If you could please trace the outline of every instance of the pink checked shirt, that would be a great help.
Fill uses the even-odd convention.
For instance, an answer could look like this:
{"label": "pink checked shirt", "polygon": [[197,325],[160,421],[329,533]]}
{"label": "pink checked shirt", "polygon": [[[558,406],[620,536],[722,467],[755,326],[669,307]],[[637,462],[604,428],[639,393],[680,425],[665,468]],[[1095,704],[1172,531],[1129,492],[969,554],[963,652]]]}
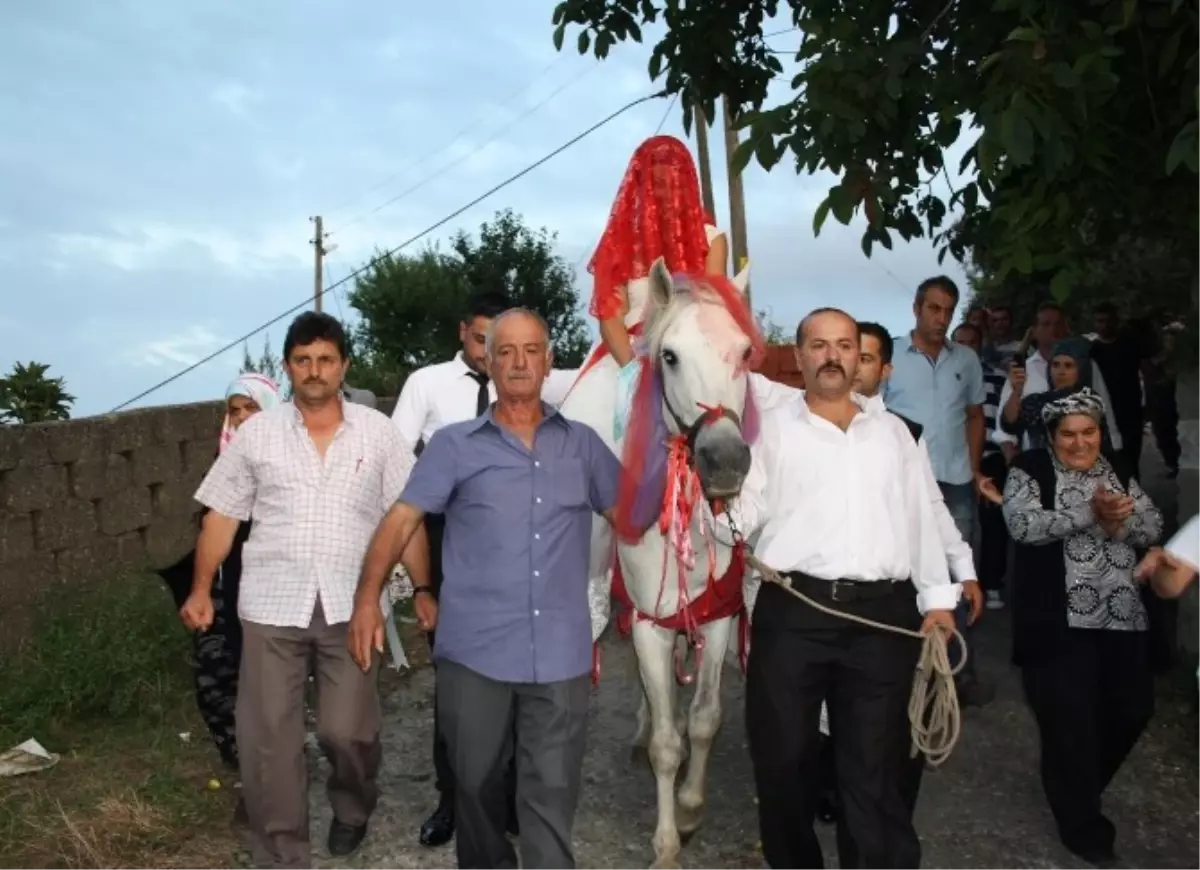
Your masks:
{"label": "pink checked shirt", "polygon": [[290,402],[252,416],[241,428],[206,476],[194,498],[214,511],[239,520],[254,519],[251,534],[244,547],[238,611],[243,620],[278,627],[308,627],[319,595],[328,624],[347,622],[352,614],[353,598],[366,550],[377,525],[401,494],[412,466],[412,451],[388,417],[370,408],[344,402],[344,422],[328,448],[323,463],[296,409]]}

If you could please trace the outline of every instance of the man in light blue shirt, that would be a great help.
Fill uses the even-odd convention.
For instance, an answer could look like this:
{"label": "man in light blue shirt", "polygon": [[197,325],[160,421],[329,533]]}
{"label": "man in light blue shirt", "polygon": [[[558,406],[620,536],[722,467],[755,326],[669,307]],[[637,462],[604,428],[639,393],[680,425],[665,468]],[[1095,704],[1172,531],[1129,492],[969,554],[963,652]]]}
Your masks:
{"label": "man in light blue shirt", "polygon": [[[910,334],[896,338],[892,372],[882,396],[888,408],[922,425],[932,467],[945,503],[963,539],[975,547],[978,511],[977,488],[981,479],[980,466],[986,428],[983,406],[987,396],[980,359],[972,349],[949,341],[946,336],[961,294],[952,279],[942,275],[924,280],[917,289],[913,309],[917,324]],[[974,674],[973,658],[968,658],[966,671],[960,675],[960,695],[966,704],[987,702],[987,690],[980,689]],[[965,608],[960,606],[960,629],[966,637]]]}

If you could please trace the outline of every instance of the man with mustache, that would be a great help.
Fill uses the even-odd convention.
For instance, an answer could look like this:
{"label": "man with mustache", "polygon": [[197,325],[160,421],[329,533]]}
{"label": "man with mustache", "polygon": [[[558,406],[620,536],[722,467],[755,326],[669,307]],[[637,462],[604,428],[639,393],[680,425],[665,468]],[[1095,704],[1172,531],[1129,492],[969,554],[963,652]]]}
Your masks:
{"label": "man with mustache", "polygon": [[383,630],[377,602],[388,570],[428,513],[444,513],[444,584],[437,616],[437,708],[455,777],[458,864],[462,867],[516,867],[516,853],[506,836],[504,772],[515,756],[521,867],[573,868],[571,829],[581,781],[592,653],[587,581],[593,513],[611,518],[621,463],[591,428],[560,416],[540,395],[552,358],[546,326],[540,315],[516,308],[494,318],[486,335],[485,354],[498,399],[481,417],[439,428],[428,442],[401,497],[378,528],[362,571],[350,640],[355,657],[364,664],[383,643]]}
{"label": "man with mustache", "polygon": [[[762,431],[740,499],[745,536],[760,532],[756,553],[763,562],[788,578],[793,588],[833,610],[900,627],[927,632],[951,627],[960,591],[950,581],[916,442],[883,408],[851,393],[859,359],[859,325],[843,311],[825,308],[812,312],[798,325],[796,357],[807,388],[803,396],[763,414]],[[755,778],[763,852],[770,867],[823,867],[823,856],[812,825],[822,783],[812,775],[818,760],[820,707],[827,700],[836,746],[843,821],[865,867],[918,867],[921,847],[897,784],[911,744],[907,707],[920,646],[917,640],[816,610],[773,583],[764,583],[755,604],[746,689],[746,723]]]}
{"label": "man with mustache", "polygon": [[[946,507],[932,470],[920,425],[892,412],[896,427],[904,427],[898,431],[917,441],[921,464],[945,556],[952,577],[960,586],[963,598],[969,603],[969,623],[974,624],[984,609],[984,596],[977,578],[972,549],[962,538],[954,521]],[[892,371],[893,339],[880,324],[860,321],[860,350],[859,363],[854,379],[854,391],[879,408],[884,407],[880,393]],[[918,756],[907,761],[901,780],[901,792],[910,815],[915,809],[925,765],[925,756]],[[822,771],[826,779],[826,803],[833,807],[836,794],[836,767],[831,739],[824,745]],[[857,850],[844,825],[838,825],[839,865],[846,867],[858,866]],[[1002,498],[995,486],[990,483],[984,486],[990,496],[998,500]]]}
{"label": "man with mustache", "polygon": [[[256,414],[243,424],[204,479],[194,498],[208,508],[196,548],[193,589],[180,614],[190,629],[206,631],[213,621],[211,590],[215,572],[227,556],[240,522],[253,518],[253,527],[244,549],[238,609],[244,634],[236,717],[241,775],[255,867],[311,867],[304,712],[304,690],[314,661],[318,704],[317,740],[330,763],[329,794],[334,813],[326,844],[333,856],[347,856],[360,845],[377,800],[381,717],[376,680],[379,657],[372,655],[359,667],[349,654],[346,638],[356,582],[373,529],[399,496],[409,476],[412,459],[398,432],[379,411],[345,401],[341,393],[348,364],[346,336],[340,322],[326,314],[307,312],[294,319],[283,342],[284,368],[292,384],[292,401]],[[422,529],[396,556],[419,586],[428,583],[427,543]],[[374,600],[376,618],[381,618],[378,592]]]}
{"label": "man with mustache", "polygon": [[[973,350],[948,340],[948,329],[959,300],[959,290],[953,281],[944,275],[924,280],[917,289],[913,307],[916,323],[913,331],[896,339],[893,369],[882,394],[885,406],[922,426],[934,474],[946,504],[965,542],[975,542],[980,487],[990,479],[980,471],[986,427],[983,406],[987,396],[980,359]],[[956,680],[960,700],[967,706],[988,704],[994,695],[991,687],[983,684],[975,674],[975,658],[969,655]],[[967,613],[963,607],[958,614],[960,633],[969,638]],[[951,652],[954,657],[960,656],[957,645]]]}

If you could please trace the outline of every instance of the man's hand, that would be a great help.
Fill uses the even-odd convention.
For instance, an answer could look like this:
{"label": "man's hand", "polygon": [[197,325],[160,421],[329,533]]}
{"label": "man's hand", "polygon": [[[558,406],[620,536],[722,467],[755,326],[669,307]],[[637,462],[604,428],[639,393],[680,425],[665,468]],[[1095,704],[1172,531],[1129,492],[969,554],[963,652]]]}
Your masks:
{"label": "man's hand", "polygon": [[413,600],[413,609],[418,621],[418,626],[422,631],[429,632],[435,630],[438,622],[438,604],[435,598],[426,591],[425,593],[415,594]]}
{"label": "man's hand", "polygon": [[382,654],[384,650],[384,627],[378,599],[373,601],[365,600],[356,600],[354,610],[348,627],[347,640],[348,649],[353,659],[364,672],[370,671],[375,651]]}
{"label": "man's hand", "polygon": [[1161,547],[1153,547],[1136,567],[1135,572],[1135,579],[1140,582],[1147,582],[1161,569],[1168,565],[1168,556]]}
{"label": "man's hand", "polygon": [[1023,396],[1023,392],[1027,379],[1027,372],[1025,366],[1014,363],[1009,366],[1009,381],[1015,394],[1019,396]]}
{"label": "man's hand", "polygon": [[977,580],[968,580],[961,583],[963,597],[969,605],[968,625],[974,625],[983,610],[985,597]]}
{"label": "man's hand", "polygon": [[211,627],[214,620],[214,609],[211,594],[207,592],[193,591],[185,601],[179,612],[182,621],[189,630],[207,630]]}
{"label": "man's hand", "polygon": [[953,611],[947,610],[930,610],[925,616],[920,630],[923,635],[929,635],[935,630],[942,630],[946,636],[947,642],[956,629]]}

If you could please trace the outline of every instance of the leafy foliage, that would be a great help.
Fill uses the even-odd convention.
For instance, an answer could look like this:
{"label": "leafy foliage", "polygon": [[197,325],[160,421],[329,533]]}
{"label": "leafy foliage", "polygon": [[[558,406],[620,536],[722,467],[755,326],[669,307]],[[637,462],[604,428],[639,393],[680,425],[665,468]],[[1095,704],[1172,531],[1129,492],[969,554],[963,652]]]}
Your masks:
{"label": "leafy foliage", "polygon": [[461,348],[457,327],[465,317],[468,298],[476,290],[494,290],[506,294],[512,305],[527,307],[538,312],[549,324],[557,367],[579,367],[589,346],[586,323],[580,314],[571,266],[554,253],[554,235],[544,230],[531,231],[513,211],[504,209],[480,227],[478,241],[461,231],[452,241],[450,254],[432,246],[413,256],[383,256],[359,278],[348,297],[351,306],[362,316],[354,331],[350,379],[358,386],[373,390],[378,395],[396,395],[406,376],[417,368],[451,358]]}
{"label": "leafy foliage", "polygon": [[790,334],[785,328],[773,320],[773,312],[769,308],[756,311],[757,325],[767,345],[787,345],[793,343]]}
{"label": "leafy foliage", "polygon": [[0,423],[28,424],[69,419],[70,407],[76,398],[66,392],[63,379],[46,377],[50,365],[34,362],[24,364],[17,362],[7,376],[0,378]]}
{"label": "leafy foliage", "polygon": [[[673,0],[561,0],[554,10],[555,42],[561,47],[568,27],[580,27],[577,49],[604,57],[615,42],[641,39],[641,25],[663,18],[668,31],[652,52],[648,74],[681,98],[685,124],[696,101],[712,115],[715,98],[725,95],[744,110],[739,123],[750,132],[736,156],[739,166],[754,158],[768,171],[790,153],[798,172],[832,171],[839,179],[812,216],[816,234],[830,214],[844,225],[860,210],[868,218],[861,245],[868,257],[874,245],[927,235],[960,260],[979,254],[996,277],[1045,281],[1060,299],[1087,280],[1090,257],[1122,237],[1187,239],[1195,263],[1197,224],[1197,10],[1181,0],[982,0],[970,3],[951,0],[789,0],[800,69],[792,80],[793,98],[766,109],[767,85],[784,70],[763,30],[782,5],[776,0],[683,4]],[[977,132],[957,170],[970,180],[946,198],[933,191],[932,181],[947,174],[946,153],[967,126]],[[958,207],[963,221],[948,227],[947,216]]]}

